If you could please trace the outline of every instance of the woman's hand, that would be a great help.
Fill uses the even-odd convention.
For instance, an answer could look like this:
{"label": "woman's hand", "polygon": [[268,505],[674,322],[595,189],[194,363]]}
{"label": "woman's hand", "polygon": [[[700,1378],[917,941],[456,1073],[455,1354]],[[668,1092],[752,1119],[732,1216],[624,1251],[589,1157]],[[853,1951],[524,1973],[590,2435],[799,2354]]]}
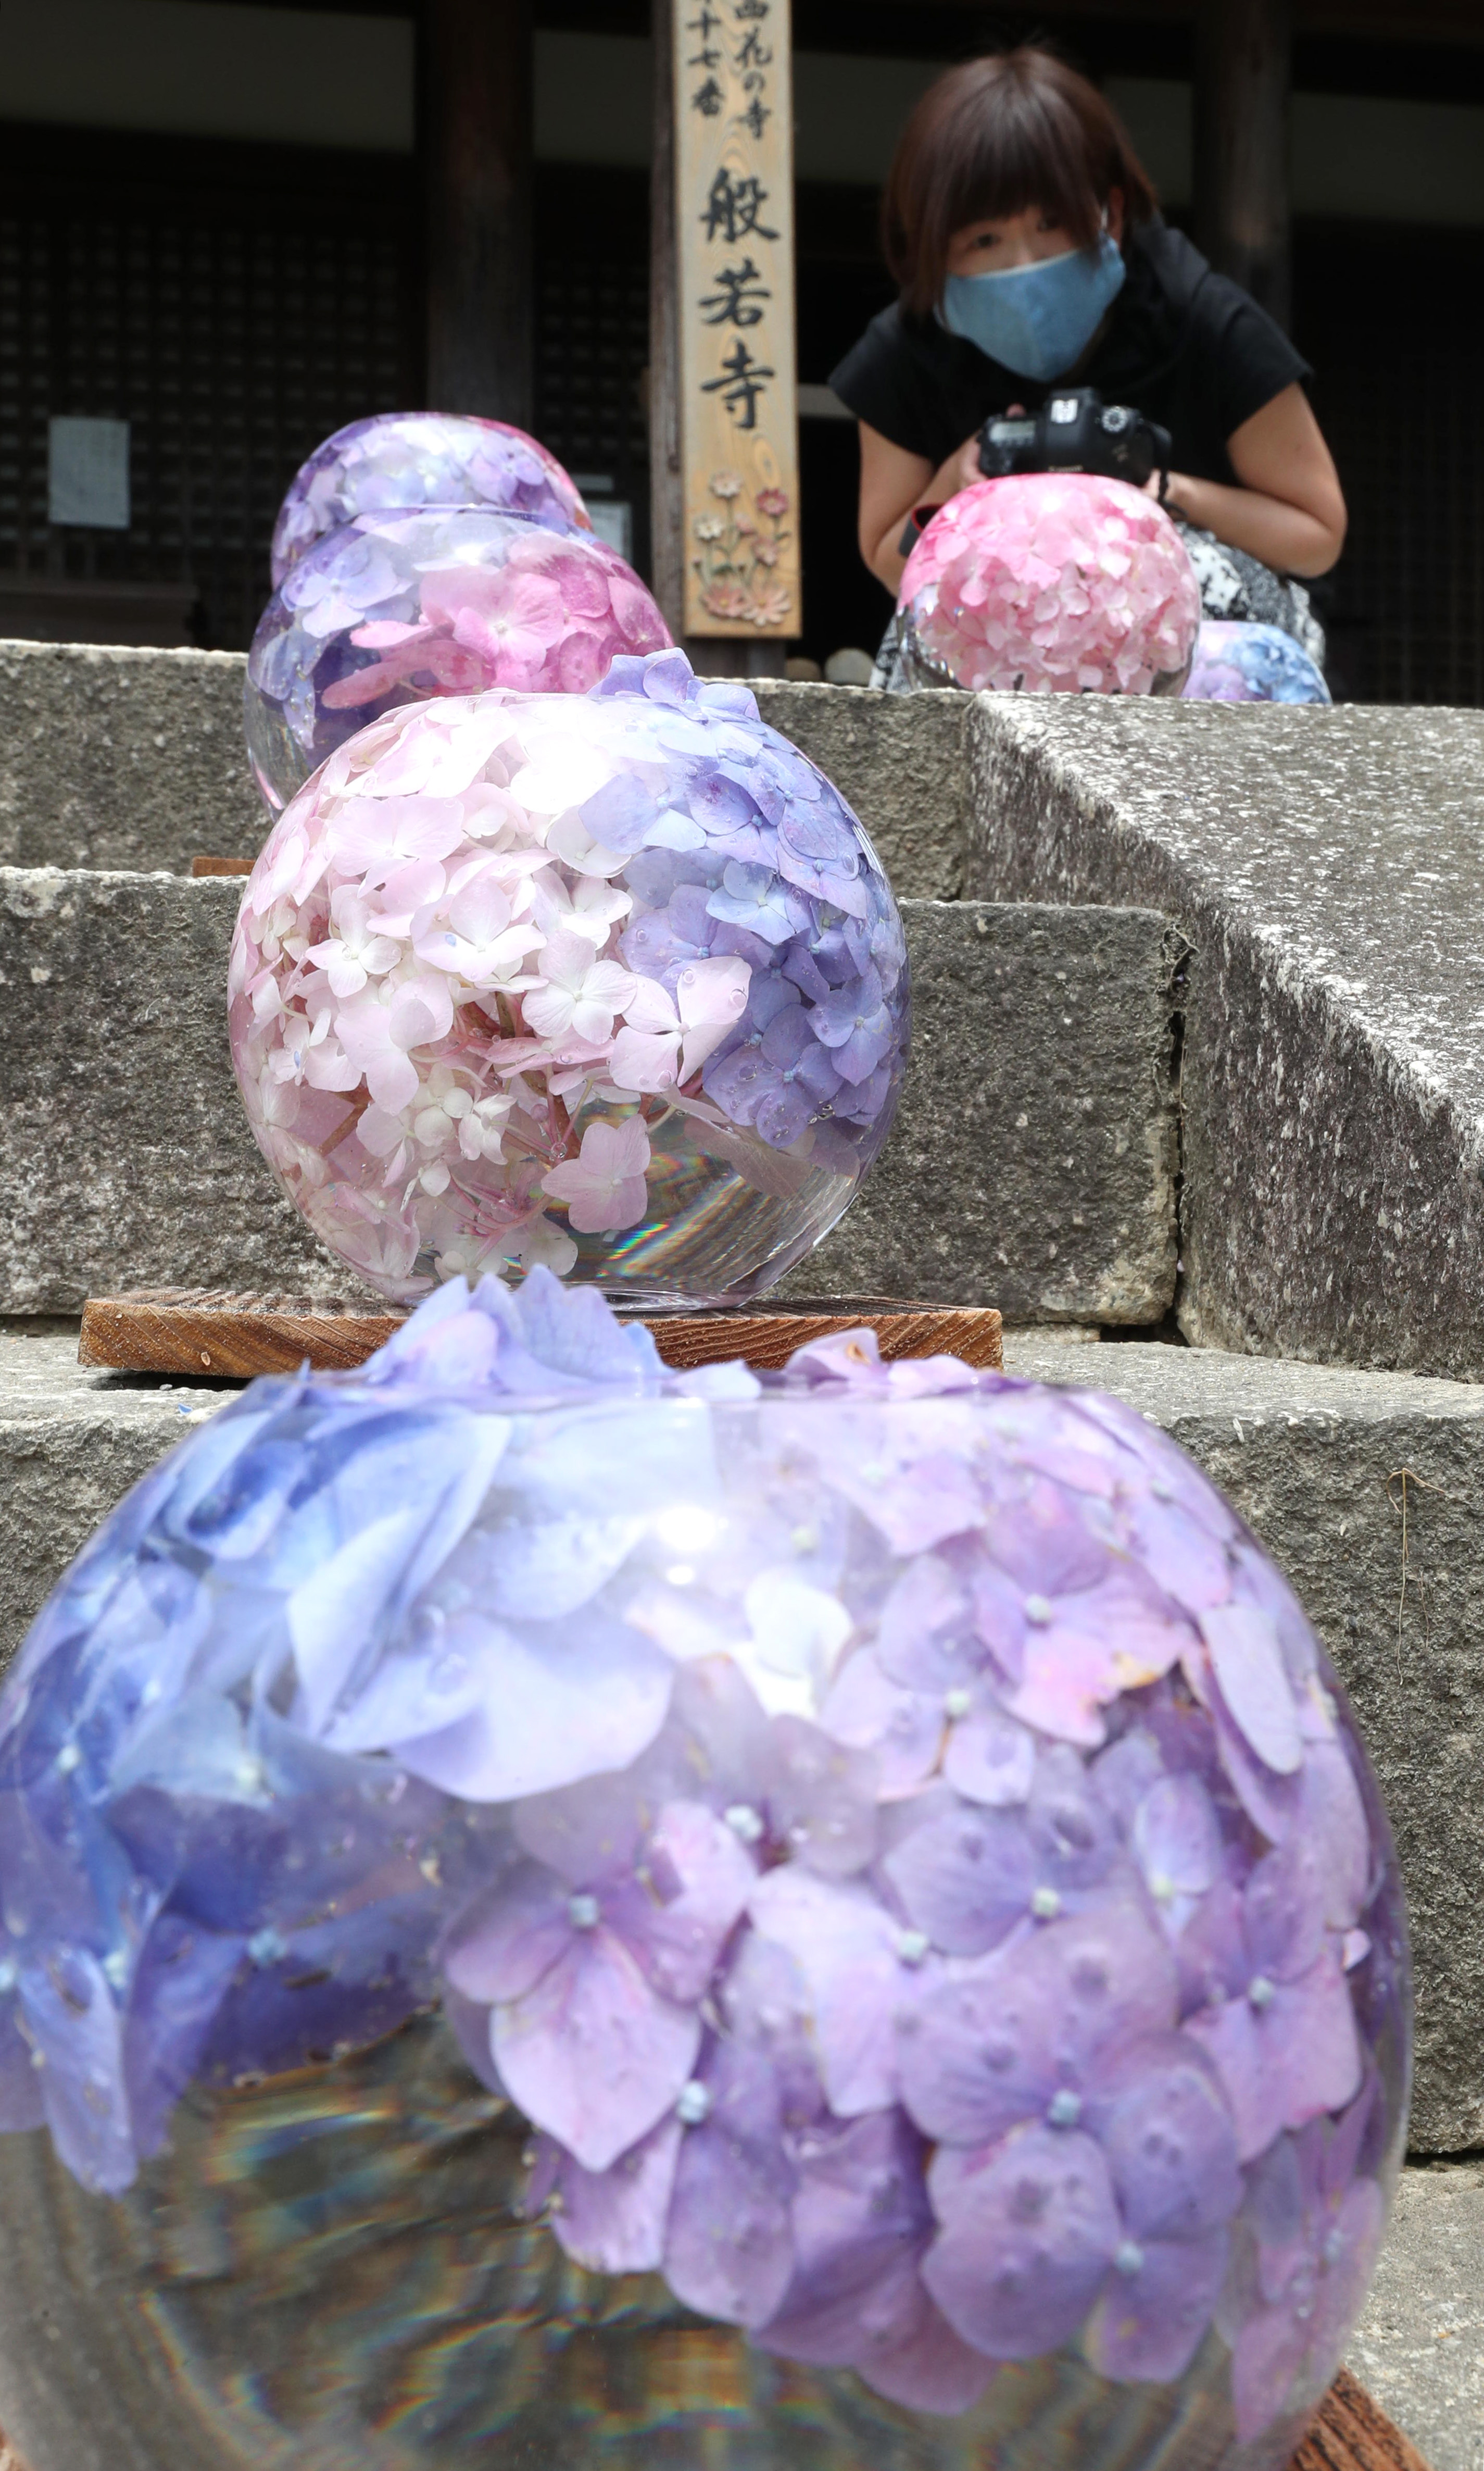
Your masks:
{"label": "woman's hand", "polygon": [[906,561],[899,545],[906,519],[918,505],[940,505],[984,476],[979,469],[977,432],[935,472],[928,459],[911,455],[861,421],[859,425],[862,459],[858,544],[866,564],[895,597]]}
{"label": "woman's hand", "polygon": [[[1344,544],[1348,517],[1334,464],[1302,388],[1295,382],[1233,433],[1227,450],[1242,486],[1234,487],[1171,472],[1166,502],[1171,509],[1227,544],[1245,551],[1278,572],[1309,578],[1325,574],[1335,562]],[[1158,479],[1150,479],[1148,493],[1158,495]]]}

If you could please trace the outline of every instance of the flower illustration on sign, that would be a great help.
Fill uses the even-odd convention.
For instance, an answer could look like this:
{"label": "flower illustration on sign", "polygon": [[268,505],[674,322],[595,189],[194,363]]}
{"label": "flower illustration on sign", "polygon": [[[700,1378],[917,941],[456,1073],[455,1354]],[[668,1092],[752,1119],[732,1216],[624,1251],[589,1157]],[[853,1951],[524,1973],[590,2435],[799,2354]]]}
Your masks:
{"label": "flower illustration on sign", "polygon": [[711,617],[771,628],[782,625],[794,607],[791,592],[768,577],[793,538],[783,522],[791,510],[791,499],[785,490],[770,483],[750,494],[742,475],[730,469],[713,474],[708,488],[728,508],[727,521],[707,513],[693,518],[692,532],[701,549],[691,564],[700,583],[702,604]]}

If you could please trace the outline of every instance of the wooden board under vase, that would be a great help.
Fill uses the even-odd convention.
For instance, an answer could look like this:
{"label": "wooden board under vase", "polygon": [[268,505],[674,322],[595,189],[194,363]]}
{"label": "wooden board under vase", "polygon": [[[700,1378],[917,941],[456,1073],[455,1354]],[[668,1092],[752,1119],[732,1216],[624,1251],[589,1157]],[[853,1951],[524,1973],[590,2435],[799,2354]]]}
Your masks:
{"label": "wooden board under vase", "polygon": [[[404,1324],[405,1312],[363,1303],[187,1289],[143,1289],[87,1300],[83,1310],[78,1360],[88,1367],[183,1377],[238,1378],[292,1371],[307,1360],[314,1370],[348,1370],[359,1365]],[[951,1353],[980,1370],[1002,1367],[1001,1316],[991,1308],[870,1304],[786,1311],[752,1307],[712,1313],[642,1315],[666,1364],[680,1371],[739,1357],[756,1370],[778,1370],[801,1345],[843,1331],[869,1326],[875,1331],[883,1358],[894,1359]]]}

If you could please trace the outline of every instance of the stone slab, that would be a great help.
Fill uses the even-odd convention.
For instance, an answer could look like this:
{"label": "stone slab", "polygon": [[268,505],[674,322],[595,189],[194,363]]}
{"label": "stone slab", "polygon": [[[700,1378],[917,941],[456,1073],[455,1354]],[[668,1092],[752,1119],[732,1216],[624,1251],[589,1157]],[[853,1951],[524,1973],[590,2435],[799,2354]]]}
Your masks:
{"label": "stone slab", "polygon": [[1290,1576],[1348,1689],[1391,1813],[1409,1903],[1418,1986],[1418,2072],[1411,2138],[1420,2151],[1457,2152],[1484,2144],[1484,1683],[1476,1611],[1484,1590],[1484,1386],[1146,1344],[1101,1344],[1094,1351],[1049,1348],[1033,1334],[1006,1332],[1007,1371],[1109,1390],[1161,1424],[1204,1466]]}
{"label": "stone slab", "polygon": [[[187,873],[194,855],[253,857],[266,836],[268,820],[247,768],[241,713],[246,661],[242,654],[0,642],[0,863]],[[968,804],[964,733],[972,699],[952,693],[907,699],[828,685],[758,680],[753,682],[765,717],[822,765],[862,817],[902,898],[952,899],[961,890]]]}
{"label": "stone slab", "polygon": [[[791,1292],[952,1304],[992,1301],[1013,1318],[1152,1322],[1166,1312],[1173,1285],[1173,1111],[1170,975],[1164,921],[1104,912],[908,903],[904,911],[916,981],[917,1037],[898,1131],[849,1214]],[[0,1055],[0,1312],[79,1311],[85,1296],[148,1285],[322,1294],[358,1292],[357,1283],[312,1241],[259,1156],[232,1079],[225,1034],[225,959],[242,886],[225,880],[78,871],[0,869],[0,995],[8,1029]]]}
{"label": "stone slab", "polygon": [[160,1383],[87,1373],[77,1365],[77,1331],[20,1332],[0,1330],[0,1659],[7,1662],[56,1581],[114,1504],[188,1429],[191,1417],[214,1413],[222,1393],[215,1385]]}
{"label": "stone slab", "polygon": [[254,857],[266,836],[269,820],[247,769],[243,728],[243,655],[3,641],[0,645],[0,863],[188,872],[194,855]]}
{"label": "stone slab", "polygon": [[1362,2318],[1347,2354],[1349,2366],[1426,2457],[1433,2471],[1484,2471],[1484,2165],[1474,2161],[1408,2169],[1403,2174],[1392,2221]]}
{"label": "stone slab", "polygon": [[905,697],[826,684],[751,679],[763,718],[800,747],[834,782],[869,832],[899,899],[954,899],[962,888],[968,799],[965,731],[974,699],[950,691]]}
{"label": "stone slab", "polygon": [[278,1188],[252,1139],[231,1071],[226,1037],[225,965],[242,885],[229,880],[47,869],[0,869],[0,1312],[78,1311],[87,1294],[135,1285],[199,1285],[331,1294],[359,1286],[313,1239]]}
{"label": "stone slab", "polygon": [[992,1299],[1009,1322],[1154,1323],[1166,1314],[1174,1297],[1176,1127],[1172,977],[1183,948],[1163,918],[1149,912],[916,902],[903,905],[913,966],[914,1047],[894,1129],[854,1205],[834,1232],[779,1286],[780,1298],[901,1296],[964,1304]]}
{"label": "stone slab", "polygon": [[1191,938],[1183,1058],[1182,1328],[1203,1345],[1479,1377],[1484,1355],[1484,714],[1426,709],[1228,707],[1130,699],[980,697],[970,727],[975,811],[965,890],[980,897],[1146,905],[1175,918]]}

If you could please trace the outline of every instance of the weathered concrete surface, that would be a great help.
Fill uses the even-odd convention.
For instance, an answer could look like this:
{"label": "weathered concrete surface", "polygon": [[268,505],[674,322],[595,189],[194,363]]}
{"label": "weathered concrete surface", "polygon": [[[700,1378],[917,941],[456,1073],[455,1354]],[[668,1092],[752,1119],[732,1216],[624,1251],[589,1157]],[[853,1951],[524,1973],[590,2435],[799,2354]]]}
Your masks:
{"label": "weathered concrete surface", "polygon": [[798,744],[833,781],[870,833],[899,898],[952,900],[962,890],[968,799],[965,731],[974,699],[949,692],[893,697],[866,689],[752,679],[763,718]]}
{"label": "weathered concrete surface", "polygon": [[[0,863],[186,872],[195,855],[253,856],[269,825],[248,770],[241,718],[245,661],[241,654],[0,642]],[[766,718],[802,747],[837,783],[872,835],[900,897],[950,899],[961,890],[968,807],[964,733],[972,698],[947,693],[908,699],[826,685],[753,681]]]}
{"label": "weathered concrete surface", "polygon": [[1150,1324],[1166,1314],[1174,1294],[1176,1127],[1171,979],[1183,948],[1163,918],[1148,912],[913,902],[903,906],[914,969],[914,1032],[909,1074],[893,1134],[846,1217],[779,1289],[780,1297],[899,1296],[965,1304],[992,1300],[1009,1320]]}
{"label": "weathered concrete surface", "polygon": [[1403,2174],[1396,2207],[1366,2306],[1348,2353],[1348,2365],[1436,2471],[1484,2471],[1484,2167],[1472,2161],[1409,2169]]}
{"label": "weathered concrete surface", "polygon": [[216,1389],[201,1385],[143,1384],[85,1372],[77,1365],[77,1330],[37,1335],[0,1333],[0,1662],[7,1662],[57,1579],[114,1504],[189,1429],[188,1417],[219,1403]]}
{"label": "weathered concrete surface", "polygon": [[1419,2151],[1457,2152],[1484,2144],[1484,1669],[1478,1651],[1478,1604],[1484,1596],[1484,1388],[1421,1377],[1343,1370],[1150,1344],[1108,1344],[1068,1351],[1012,1332],[1006,1341],[1007,1369],[1048,1380],[1098,1386],[1124,1398],[1167,1429],[1205,1467],[1291,1578],[1348,1688],[1391,1813],[1409,1903],[1418,1983],[1418,2074],[1411,2137]]}
{"label": "weathered concrete surface", "polygon": [[254,857],[269,824],[247,767],[243,728],[243,656],[236,654],[38,644],[0,641],[0,863],[187,872],[194,855]]}
{"label": "weathered concrete surface", "polygon": [[86,1296],[127,1285],[219,1285],[333,1294],[356,1283],[314,1244],[269,1172],[252,1139],[231,1071],[225,1026],[226,955],[242,884],[220,879],[194,882],[164,875],[0,869],[0,1311],[76,1311]]}
{"label": "weathered concrete surface", "polygon": [[976,813],[965,890],[983,897],[1144,904],[1172,916],[1197,948],[1190,966],[1184,1052],[1183,1327],[1199,1344],[1476,1377],[1484,1373],[1484,714],[1418,709],[1231,707],[1112,699],[980,697],[970,727]]}
{"label": "weathered concrete surface", "polygon": [[[906,904],[916,987],[917,1037],[901,1129],[835,1237],[813,1258],[804,1283],[854,1294],[910,1293],[934,1302],[991,1296],[1014,1318],[1151,1322],[1167,1310],[1173,1281],[1172,1036],[1163,921],[1104,911]],[[342,1293],[357,1283],[311,1240],[258,1154],[231,1073],[225,1031],[225,959],[241,886],[228,881],[50,870],[0,870],[0,996],[8,1030],[0,1055],[0,1312],[75,1311],[87,1294],[155,1283]]]}

